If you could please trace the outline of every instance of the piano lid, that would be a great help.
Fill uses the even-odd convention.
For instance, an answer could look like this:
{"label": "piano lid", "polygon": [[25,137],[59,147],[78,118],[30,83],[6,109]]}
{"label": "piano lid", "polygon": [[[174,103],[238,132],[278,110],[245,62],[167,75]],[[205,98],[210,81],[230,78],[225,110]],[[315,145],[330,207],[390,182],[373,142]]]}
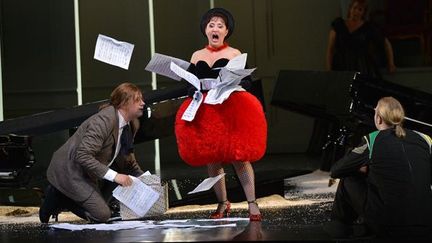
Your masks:
{"label": "piano lid", "polygon": [[361,75],[357,75],[353,82],[350,94],[353,100],[352,114],[365,123],[369,125],[374,126],[373,118],[374,114],[374,109],[379,99],[387,96],[391,96],[397,99],[402,105],[405,111],[405,127],[421,131],[430,134],[432,131],[432,94],[416,89],[397,84],[384,80],[375,80]]}
{"label": "piano lid", "polygon": [[432,94],[424,91],[404,86],[384,80],[373,79],[355,72],[319,71],[281,70],[277,79],[272,97],[271,104],[285,109],[290,110],[314,117],[318,117],[342,121],[349,119],[355,118],[359,121],[368,125],[374,126],[373,120],[374,108],[380,98],[387,96],[391,96],[399,100],[405,109],[406,115],[406,127],[431,134],[432,130]]}
{"label": "piano lid", "polygon": [[271,101],[271,104],[285,109],[294,111],[311,116],[332,119],[350,116],[350,108],[351,98],[349,92],[352,81],[356,73],[355,72],[321,71],[285,70],[280,70],[274,88]]}
{"label": "piano lid", "polygon": [[[61,109],[10,119],[0,122],[0,135],[14,134],[34,136],[73,128],[80,125],[86,119],[97,112],[100,105],[109,101],[107,100],[103,100],[69,108]],[[165,102],[169,103],[171,100],[183,97],[187,94],[187,85],[184,82],[171,88],[149,91],[143,95],[146,106],[150,108],[157,116],[148,119],[145,112],[141,119],[141,129],[147,130],[148,134],[140,139],[153,139],[159,135],[167,134],[166,130],[170,131],[170,129],[163,128],[163,130],[160,125],[152,124],[161,121],[165,125],[164,121],[175,114],[177,102],[173,101],[171,105],[163,104],[159,110],[158,105]],[[150,132],[150,128],[161,129]]]}

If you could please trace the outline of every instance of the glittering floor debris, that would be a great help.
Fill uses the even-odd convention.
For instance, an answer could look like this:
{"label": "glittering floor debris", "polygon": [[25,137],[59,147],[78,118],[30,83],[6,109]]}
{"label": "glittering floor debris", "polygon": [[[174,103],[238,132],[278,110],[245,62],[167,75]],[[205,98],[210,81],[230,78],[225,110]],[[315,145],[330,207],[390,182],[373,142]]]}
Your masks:
{"label": "glittering floor debris", "polygon": [[[71,242],[135,242],[150,241],[154,242],[167,241],[274,241],[323,240],[328,241],[332,240],[322,227],[324,223],[328,221],[335,189],[335,184],[329,191],[328,184],[328,174],[314,173],[306,177],[297,177],[285,183],[290,185],[285,193],[285,197],[278,195],[271,195],[257,199],[263,218],[263,222],[235,221],[235,227],[205,228],[180,228],[132,229],[113,231],[103,231],[89,230],[73,231],[54,229],[48,226],[40,224],[37,217],[38,207],[31,207],[18,208],[14,207],[0,207],[0,227],[3,242],[60,242],[64,243]],[[199,205],[193,204],[171,208],[163,215],[149,219],[158,222],[165,220],[184,219],[189,219],[193,220],[207,218],[217,206],[216,204]],[[230,217],[248,218],[247,202],[233,202]],[[87,223],[68,212],[64,212],[59,215],[59,223],[65,223],[82,224]],[[6,214],[18,209],[29,212],[26,217],[18,216],[6,216]],[[312,181],[313,187],[321,188],[321,190],[309,190]],[[219,224],[228,224],[224,221]],[[300,178],[306,178],[305,182]],[[56,222],[50,220],[51,224]]]}
{"label": "glittering floor debris", "polygon": [[[4,242],[60,242],[64,243],[71,242],[119,242],[166,241],[250,241],[259,240],[263,241],[272,240],[281,240],[285,241],[294,240],[330,240],[330,237],[322,230],[322,224],[328,219],[331,202],[320,202],[307,205],[297,205],[284,207],[264,208],[261,210],[265,219],[261,222],[237,221],[235,227],[211,228],[181,228],[159,229],[137,229],[114,231],[97,231],[93,230],[71,231],[53,229],[45,225],[33,222],[29,223],[4,223],[0,225],[0,228]],[[168,219],[194,219],[207,218],[210,214],[212,210],[199,210],[195,212],[180,212],[168,213],[160,217],[153,219],[160,221]],[[231,217],[247,217],[247,210],[242,208],[238,208],[233,210]],[[74,223],[84,223],[84,221],[71,221]]]}

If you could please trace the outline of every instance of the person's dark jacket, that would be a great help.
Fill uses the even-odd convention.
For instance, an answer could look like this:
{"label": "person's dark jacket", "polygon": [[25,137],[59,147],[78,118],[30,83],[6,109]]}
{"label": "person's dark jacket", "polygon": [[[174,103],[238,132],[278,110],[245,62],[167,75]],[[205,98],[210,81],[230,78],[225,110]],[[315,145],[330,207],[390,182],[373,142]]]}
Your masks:
{"label": "person's dark jacket", "polygon": [[337,162],[331,169],[331,177],[336,178],[341,178],[358,174],[358,169],[364,165],[368,165],[367,182],[367,197],[364,208],[366,223],[378,232],[386,232],[393,235],[416,234],[420,232],[427,232],[430,228],[432,217],[431,164],[431,140],[427,135],[406,129],[406,138],[398,138],[395,134],[394,128],[381,131],[376,131],[363,138],[363,143],[346,156]]}

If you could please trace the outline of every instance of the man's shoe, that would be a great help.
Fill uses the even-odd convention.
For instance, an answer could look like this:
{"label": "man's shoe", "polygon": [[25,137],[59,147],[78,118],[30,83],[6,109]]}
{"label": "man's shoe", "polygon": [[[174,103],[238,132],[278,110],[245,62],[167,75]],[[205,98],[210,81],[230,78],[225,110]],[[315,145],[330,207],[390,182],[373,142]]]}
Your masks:
{"label": "man's shoe", "polygon": [[111,211],[111,215],[110,219],[114,219],[114,220],[111,221],[116,221],[115,219],[118,218],[122,219],[121,218],[120,211],[120,202],[116,199],[114,198],[110,201],[109,206],[109,207]]}
{"label": "man's shoe", "polygon": [[326,231],[332,238],[337,239],[347,239],[351,237],[353,233],[353,229],[351,225],[344,224],[344,223],[338,220],[331,220],[330,222],[326,222],[323,226],[324,231]]}
{"label": "man's shoe", "polygon": [[375,237],[374,233],[368,228],[363,217],[359,217],[353,224],[352,226],[353,232],[352,238],[355,239],[370,239]]}
{"label": "man's shoe", "polygon": [[110,223],[116,221],[122,221],[122,220],[121,216],[111,216],[107,221],[107,223]]}
{"label": "man's shoe", "polygon": [[42,224],[43,223],[48,223],[49,220],[52,215],[56,220],[58,220],[58,215],[60,211],[60,203],[58,195],[56,190],[53,186],[49,185],[48,185],[45,191],[45,197],[41,206],[39,210],[39,218]]}
{"label": "man's shoe", "polygon": [[121,221],[122,219],[120,212],[120,202],[117,200],[113,200],[115,201],[111,202],[109,206],[111,210],[111,216],[108,220],[107,222]]}

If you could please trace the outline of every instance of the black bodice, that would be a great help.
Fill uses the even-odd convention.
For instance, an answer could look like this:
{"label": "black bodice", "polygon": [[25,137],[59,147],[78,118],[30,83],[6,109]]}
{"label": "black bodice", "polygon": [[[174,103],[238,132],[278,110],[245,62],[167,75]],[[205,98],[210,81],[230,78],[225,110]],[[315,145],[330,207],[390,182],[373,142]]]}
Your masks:
{"label": "black bodice", "polygon": [[199,61],[195,64],[191,64],[189,68],[188,67],[189,72],[190,72],[196,75],[199,79],[208,78],[215,78],[218,76],[219,72],[222,67],[226,66],[229,61],[229,60],[225,58],[221,58],[214,62],[213,66],[211,68],[205,61],[201,60]]}

